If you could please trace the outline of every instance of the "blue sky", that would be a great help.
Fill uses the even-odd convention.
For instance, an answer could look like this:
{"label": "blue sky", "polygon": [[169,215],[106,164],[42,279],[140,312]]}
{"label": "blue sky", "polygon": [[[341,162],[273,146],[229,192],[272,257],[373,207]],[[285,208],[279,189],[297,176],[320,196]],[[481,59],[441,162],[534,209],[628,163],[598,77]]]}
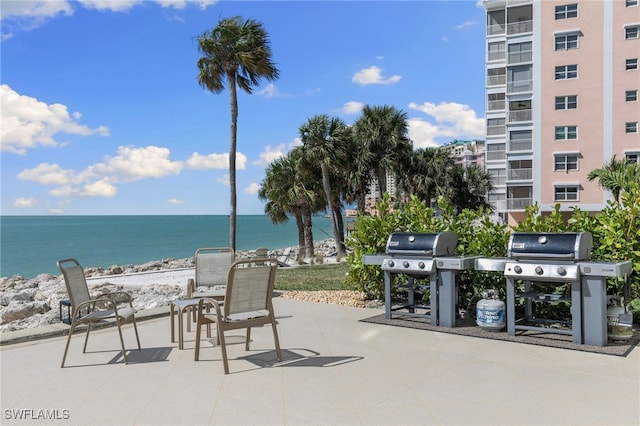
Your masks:
{"label": "blue sky", "polygon": [[341,117],[348,125],[356,121],[364,105],[390,105],[407,112],[414,148],[440,145],[455,139],[484,139],[484,11],[476,1],[314,1],[143,1],[117,0],[73,1],[1,1],[1,207],[3,215],[229,214],[228,157],[230,122],[228,89],[215,95],[200,87],[196,81],[198,52],[195,37],[214,27],[221,18],[238,16],[260,20],[270,37],[274,60],[280,71],[280,78],[273,83],[265,82],[250,95],[239,92],[237,200],[238,214],[263,214],[263,205],[256,195],[268,163],[300,143],[297,129],[315,114]]}

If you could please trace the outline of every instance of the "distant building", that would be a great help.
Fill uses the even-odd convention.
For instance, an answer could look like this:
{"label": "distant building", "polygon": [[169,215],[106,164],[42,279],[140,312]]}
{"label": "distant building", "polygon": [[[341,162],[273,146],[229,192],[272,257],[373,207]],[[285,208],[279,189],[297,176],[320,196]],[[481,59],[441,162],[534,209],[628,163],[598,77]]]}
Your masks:
{"label": "distant building", "polygon": [[455,159],[456,163],[465,166],[476,165],[484,169],[485,157],[485,142],[480,140],[455,140],[440,147],[443,150],[449,151],[450,155]]}
{"label": "distant building", "polygon": [[566,213],[575,205],[588,212],[601,211],[610,195],[586,178],[589,172],[602,166],[614,156],[632,161],[640,160],[639,105],[640,75],[638,64],[640,53],[640,8],[637,0],[593,1],[589,0],[558,1],[506,0],[483,0],[486,13],[486,169],[493,177],[495,188],[488,199],[511,225],[523,219],[525,207],[537,202],[542,212],[551,211],[557,202]]}

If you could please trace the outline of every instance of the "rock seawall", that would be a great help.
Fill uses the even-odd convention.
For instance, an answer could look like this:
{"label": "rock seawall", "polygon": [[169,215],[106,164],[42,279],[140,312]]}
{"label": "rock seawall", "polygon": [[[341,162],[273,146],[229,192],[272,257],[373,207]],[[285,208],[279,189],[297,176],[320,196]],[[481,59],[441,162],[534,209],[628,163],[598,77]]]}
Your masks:
{"label": "rock seawall", "polygon": [[[68,298],[62,275],[41,274],[33,279],[27,279],[19,275],[0,278],[0,333],[43,326],[60,322],[60,301]],[[126,289],[132,294],[134,309],[139,310],[168,306],[172,300],[185,296],[186,282],[173,285],[161,284],[153,284],[134,289]],[[146,272],[156,272],[174,269],[195,268],[194,259],[191,257],[182,259],[168,259],[160,261],[153,261],[140,265],[113,265],[108,268],[86,267],[85,272],[87,278]],[[316,256],[325,258],[333,255],[337,249],[333,239],[314,242]],[[269,256],[282,258],[288,252],[287,263],[295,266],[300,247],[296,246],[291,248],[268,251]],[[90,291],[93,297],[116,290],[121,287],[107,282],[102,284],[90,285]],[[251,258],[256,256],[255,250],[237,251],[237,259]]]}

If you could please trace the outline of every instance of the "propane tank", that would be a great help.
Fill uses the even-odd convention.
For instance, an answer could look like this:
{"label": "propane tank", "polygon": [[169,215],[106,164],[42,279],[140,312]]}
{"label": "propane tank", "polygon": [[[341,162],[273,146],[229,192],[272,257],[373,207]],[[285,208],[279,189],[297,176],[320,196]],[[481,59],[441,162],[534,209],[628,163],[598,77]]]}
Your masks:
{"label": "propane tank", "polygon": [[483,299],[476,304],[476,323],[483,329],[489,331],[501,331],[505,326],[505,320],[506,316],[505,303],[498,298],[498,292],[493,289],[489,289],[482,292]]}
{"label": "propane tank", "polygon": [[624,298],[617,296],[608,296],[607,323],[608,339],[616,341],[626,340],[633,336],[632,321],[632,316],[628,322],[621,321],[620,315],[625,315],[629,316],[632,314],[627,314],[623,305]]}

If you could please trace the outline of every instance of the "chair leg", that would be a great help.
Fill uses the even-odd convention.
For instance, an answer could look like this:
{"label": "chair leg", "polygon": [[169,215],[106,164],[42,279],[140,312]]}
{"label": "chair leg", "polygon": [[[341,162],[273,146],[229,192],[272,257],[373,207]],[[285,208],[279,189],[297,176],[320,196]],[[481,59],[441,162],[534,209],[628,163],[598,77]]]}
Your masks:
{"label": "chair leg", "polygon": [[171,325],[170,323],[171,339],[171,343],[175,343],[175,324],[174,326],[175,315],[174,310],[175,306],[172,302],[170,305],[170,319]]}
{"label": "chair leg", "polygon": [[276,349],[277,356],[279,361],[282,361],[282,355],[279,342],[277,331],[275,318],[272,317],[272,326],[274,337],[274,338]]}
{"label": "chair leg", "polygon": [[194,356],[195,361],[199,361],[200,342],[201,334],[201,320],[199,314],[198,317],[196,324],[196,336],[195,357]]}
{"label": "chair leg", "polygon": [[89,335],[91,328],[92,323],[88,321],[87,326],[87,331],[85,336],[85,340],[83,348],[83,353],[86,353],[86,351],[88,340]]}
{"label": "chair leg", "polygon": [[138,330],[137,329],[137,325],[136,321],[135,316],[132,316],[132,320],[135,333],[138,346],[138,350],[141,350],[141,346],[139,338]]}
{"label": "chair leg", "polygon": [[117,325],[119,334],[124,362],[125,364],[129,364],[128,363],[126,356],[126,351],[123,338],[121,327],[121,323],[120,320],[116,320]]}
{"label": "chair leg", "polygon": [[219,323],[217,326],[217,330],[219,338],[218,339],[220,342],[221,349],[223,360],[224,370],[225,374],[229,374],[228,359],[227,355],[225,338],[224,336],[224,332]]}
{"label": "chair leg", "polygon": [[245,350],[248,351],[250,350],[251,329],[249,326],[247,329],[246,335]]}
{"label": "chair leg", "polygon": [[71,327],[70,327],[66,344],[65,348],[61,365],[61,368],[64,368],[64,366],[69,346],[71,338],[72,335],[76,325],[76,323],[72,321]]}

